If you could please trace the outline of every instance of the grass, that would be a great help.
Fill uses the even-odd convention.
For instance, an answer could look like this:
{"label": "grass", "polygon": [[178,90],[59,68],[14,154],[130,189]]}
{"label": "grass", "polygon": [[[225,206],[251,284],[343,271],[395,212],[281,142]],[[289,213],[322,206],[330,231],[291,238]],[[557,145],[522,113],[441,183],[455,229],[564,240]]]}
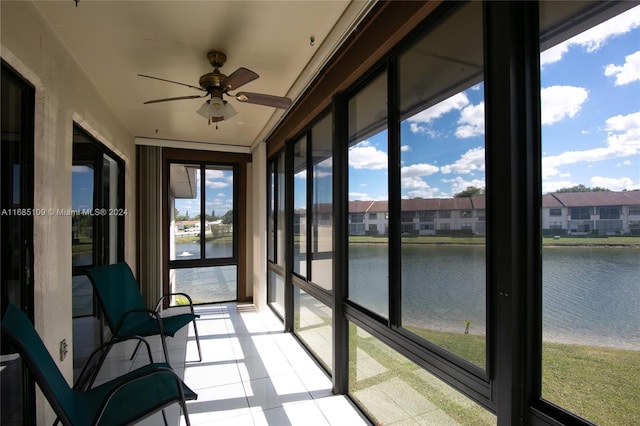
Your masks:
{"label": "grass", "polygon": [[93,240],[90,236],[85,238],[79,238],[75,244],[72,244],[72,254],[76,255],[86,253],[91,253],[93,249]]}
{"label": "grass", "polygon": [[[640,351],[591,346],[544,342],[543,349],[542,397],[549,401],[599,425],[637,425],[640,417],[640,410],[637,397],[640,391]],[[407,383],[462,424],[476,424],[460,409],[455,401],[444,401],[442,395],[435,395],[429,390],[434,384],[420,382],[425,378],[416,377],[416,366],[372,337],[366,338],[351,333],[352,342],[386,368],[387,372],[358,382],[352,377],[352,391],[356,392],[397,377]],[[410,331],[483,368],[485,364],[485,336],[469,334],[441,332],[412,328]],[[356,365],[352,354],[351,364],[354,369]],[[368,407],[372,412],[377,407]],[[477,414],[473,408],[470,413]]]}
{"label": "grass", "polygon": [[599,347],[553,343],[543,343],[543,366],[542,397],[599,425],[637,425],[640,418],[640,409],[638,403],[638,395],[640,391],[640,351],[625,350]]}
{"label": "grass", "polygon": [[[214,237],[211,235],[207,235],[204,240],[208,242],[210,241],[214,241],[222,243],[233,243],[233,239],[232,235],[220,237]],[[175,238],[175,243],[197,243],[201,240],[199,236],[181,236]]]}
{"label": "grass", "polygon": [[[352,326],[350,330],[350,346],[349,391],[360,403],[377,425],[388,424],[438,424],[442,421],[452,420],[461,425],[488,425],[495,424],[495,416],[480,406],[472,402],[449,386],[373,337]],[[443,420],[443,412],[448,418]],[[468,338],[472,335],[462,335]]]}

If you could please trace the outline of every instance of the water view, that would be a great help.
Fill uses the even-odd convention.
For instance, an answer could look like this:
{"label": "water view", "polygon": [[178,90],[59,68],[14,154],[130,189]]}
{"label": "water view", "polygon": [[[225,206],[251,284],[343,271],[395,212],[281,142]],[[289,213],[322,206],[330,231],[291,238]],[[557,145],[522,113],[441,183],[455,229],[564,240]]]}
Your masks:
{"label": "water view", "polygon": [[[640,350],[640,248],[606,248],[588,247],[554,248],[543,250],[543,311],[544,323],[543,340],[548,341],[594,345]],[[435,330],[463,332],[465,318],[472,321],[471,334],[484,334],[486,326],[485,309],[485,269],[484,246],[468,246],[416,245],[403,248],[403,266],[411,272],[404,276],[403,320],[418,326]],[[380,294],[386,301],[386,289],[379,285],[372,289],[371,283],[386,283],[388,247],[383,244],[351,244],[350,249],[350,292],[357,294],[358,299],[368,298],[362,304],[379,312],[387,313],[387,307],[380,303]]]}
{"label": "water view", "polygon": [[[548,341],[613,347],[640,350],[640,248],[562,247],[546,247],[543,251],[543,313],[544,321],[543,340]],[[440,331],[462,332],[465,327],[464,320],[469,319],[472,323],[470,334],[486,334],[485,298],[485,259],[483,246],[424,245],[403,246],[403,323]],[[388,247],[384,244],[351,244],[349,250],[350,294],[365,306],[386,316]],[[202,280],[202,271],[179,270],[180,291],[197,294],[197,298],[220,297],[220,284],[224,287],[223,295],[228,298],[229,271],[219,270],[210,275],[211,281]],[[177,259],[198,258],[200,247],[197,243],[176,244]],[[220,257],[231,255],[231,243],[206,242],[206,251]],[[193,283],[189,278],[194,275]]]}

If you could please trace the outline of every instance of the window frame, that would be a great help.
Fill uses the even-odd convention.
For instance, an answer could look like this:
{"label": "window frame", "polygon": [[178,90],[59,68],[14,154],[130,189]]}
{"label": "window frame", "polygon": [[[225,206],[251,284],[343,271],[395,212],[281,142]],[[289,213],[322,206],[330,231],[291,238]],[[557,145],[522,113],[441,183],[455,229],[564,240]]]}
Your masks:
{"label": "window frame", "polygon": [[[336,260],[334,275],[334,393],[348,393],[348,333],[345,324],[352,322],[496,414],[499,424],[537,424],[586,423],[576,416],[540,399],[542,315],[541,241],[542,237],[540,78],[539,49],[563,31],[589,28],[588,20],[597,14],[611,15],[625,6],[593,2],[582,16],[586,21],[578,24],[561,22],[558,31],[540,36],[538,2],[483,2],[484,36],[485,117],[487,197],[485,208],[477,213],[477,223],[483,225],[486,237],[487,295],[487,372],[478,372],[450,354],[416,341],[395,327],[394,306],[391,302],[389,319],[382,318],[348,301],[348,278],[346,260],[350,219],[348,211],[348,186],[344,179],[348,174],[348,99],[383,69],[388,71],[389,104],[393,106],[398,89],[394,87],[397,58],[401,52],[451,14],[460,4],[445,3],[437,7],[404,37],[364,71],[357,68],[355,82],[339,87],[333,95],[331,106],[334,113],[334,176],[343,177],[334,179],[334,253]],[[389,219],[390,251],[399,248],[394,245],[402,229],[398,203],[389,192]],[[389,108],[389,163],[398,165],[397,136],[399,118],[396,110]],[[395,168],[389,167],[390,180],[395,183],[398,179]],[[397,260],[390,260],[390,277],[396,273]],[[283,128],[300,128],[288,122]],[[391,288],[390,301],[398,297]],[[271,139],[277,146],[282,140]],[[299,114],[291,120],[301,120]]]}

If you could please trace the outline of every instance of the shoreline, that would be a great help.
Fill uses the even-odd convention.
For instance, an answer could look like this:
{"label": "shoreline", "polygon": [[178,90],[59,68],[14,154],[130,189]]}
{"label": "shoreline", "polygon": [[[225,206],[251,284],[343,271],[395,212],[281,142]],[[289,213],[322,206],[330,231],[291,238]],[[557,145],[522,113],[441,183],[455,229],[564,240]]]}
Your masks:
{"label": "shoreline", "polygon": [[[565,247],[576,248],[621,248],[640,249],[640,241],[636,242],[604,242],[600,243],[571,241],[563,242],[546,242],[543,240],[542,246],[546,248],[561,248]],[[457,246],[485,246],[486,244],[484,240],[480,242],[468,241],[412,241],[403,239],[401,242],[402,245],[434,245]],[[361,245],[370,244],[375,245],[388,244],[388,239],[381,237],[370,237],[365,240],[360,240],[361,236],[356,240],[349,240],[348,244],[357,244]]]}

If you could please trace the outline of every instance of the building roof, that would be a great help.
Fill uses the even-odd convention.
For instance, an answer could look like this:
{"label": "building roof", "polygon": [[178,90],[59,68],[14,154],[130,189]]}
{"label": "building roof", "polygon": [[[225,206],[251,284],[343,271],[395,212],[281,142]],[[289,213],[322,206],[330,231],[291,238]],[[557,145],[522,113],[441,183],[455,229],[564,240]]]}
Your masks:
{"label": "building roof", "polygon": [[[542,198],[542,207],[549,208],[593,206],[607,206],[640,205],[640,190],[632,191],[612,192],[614,191],[592,192],[558,193],[544,194]],[[436,198],[426,199],[418,198],[401,200],[401,211],[463,210],[481,210],[486,209],[486,200],[484,196],[475,196],[473,197],[447,198]],[[349,201],[349,213],[388,212],[388,201],[359,200],[357,201]]]}
{"label": "building roof", "polygon": [[[630,191],[615,192],[611,191],[593,192],[554,193],[543,196],[543,207],[551,207],[560,206],[571,207],[594,206],[608,206],[631,205],[640,205],[640,190]],[[545,205],[545,201],[554,205]]]}

